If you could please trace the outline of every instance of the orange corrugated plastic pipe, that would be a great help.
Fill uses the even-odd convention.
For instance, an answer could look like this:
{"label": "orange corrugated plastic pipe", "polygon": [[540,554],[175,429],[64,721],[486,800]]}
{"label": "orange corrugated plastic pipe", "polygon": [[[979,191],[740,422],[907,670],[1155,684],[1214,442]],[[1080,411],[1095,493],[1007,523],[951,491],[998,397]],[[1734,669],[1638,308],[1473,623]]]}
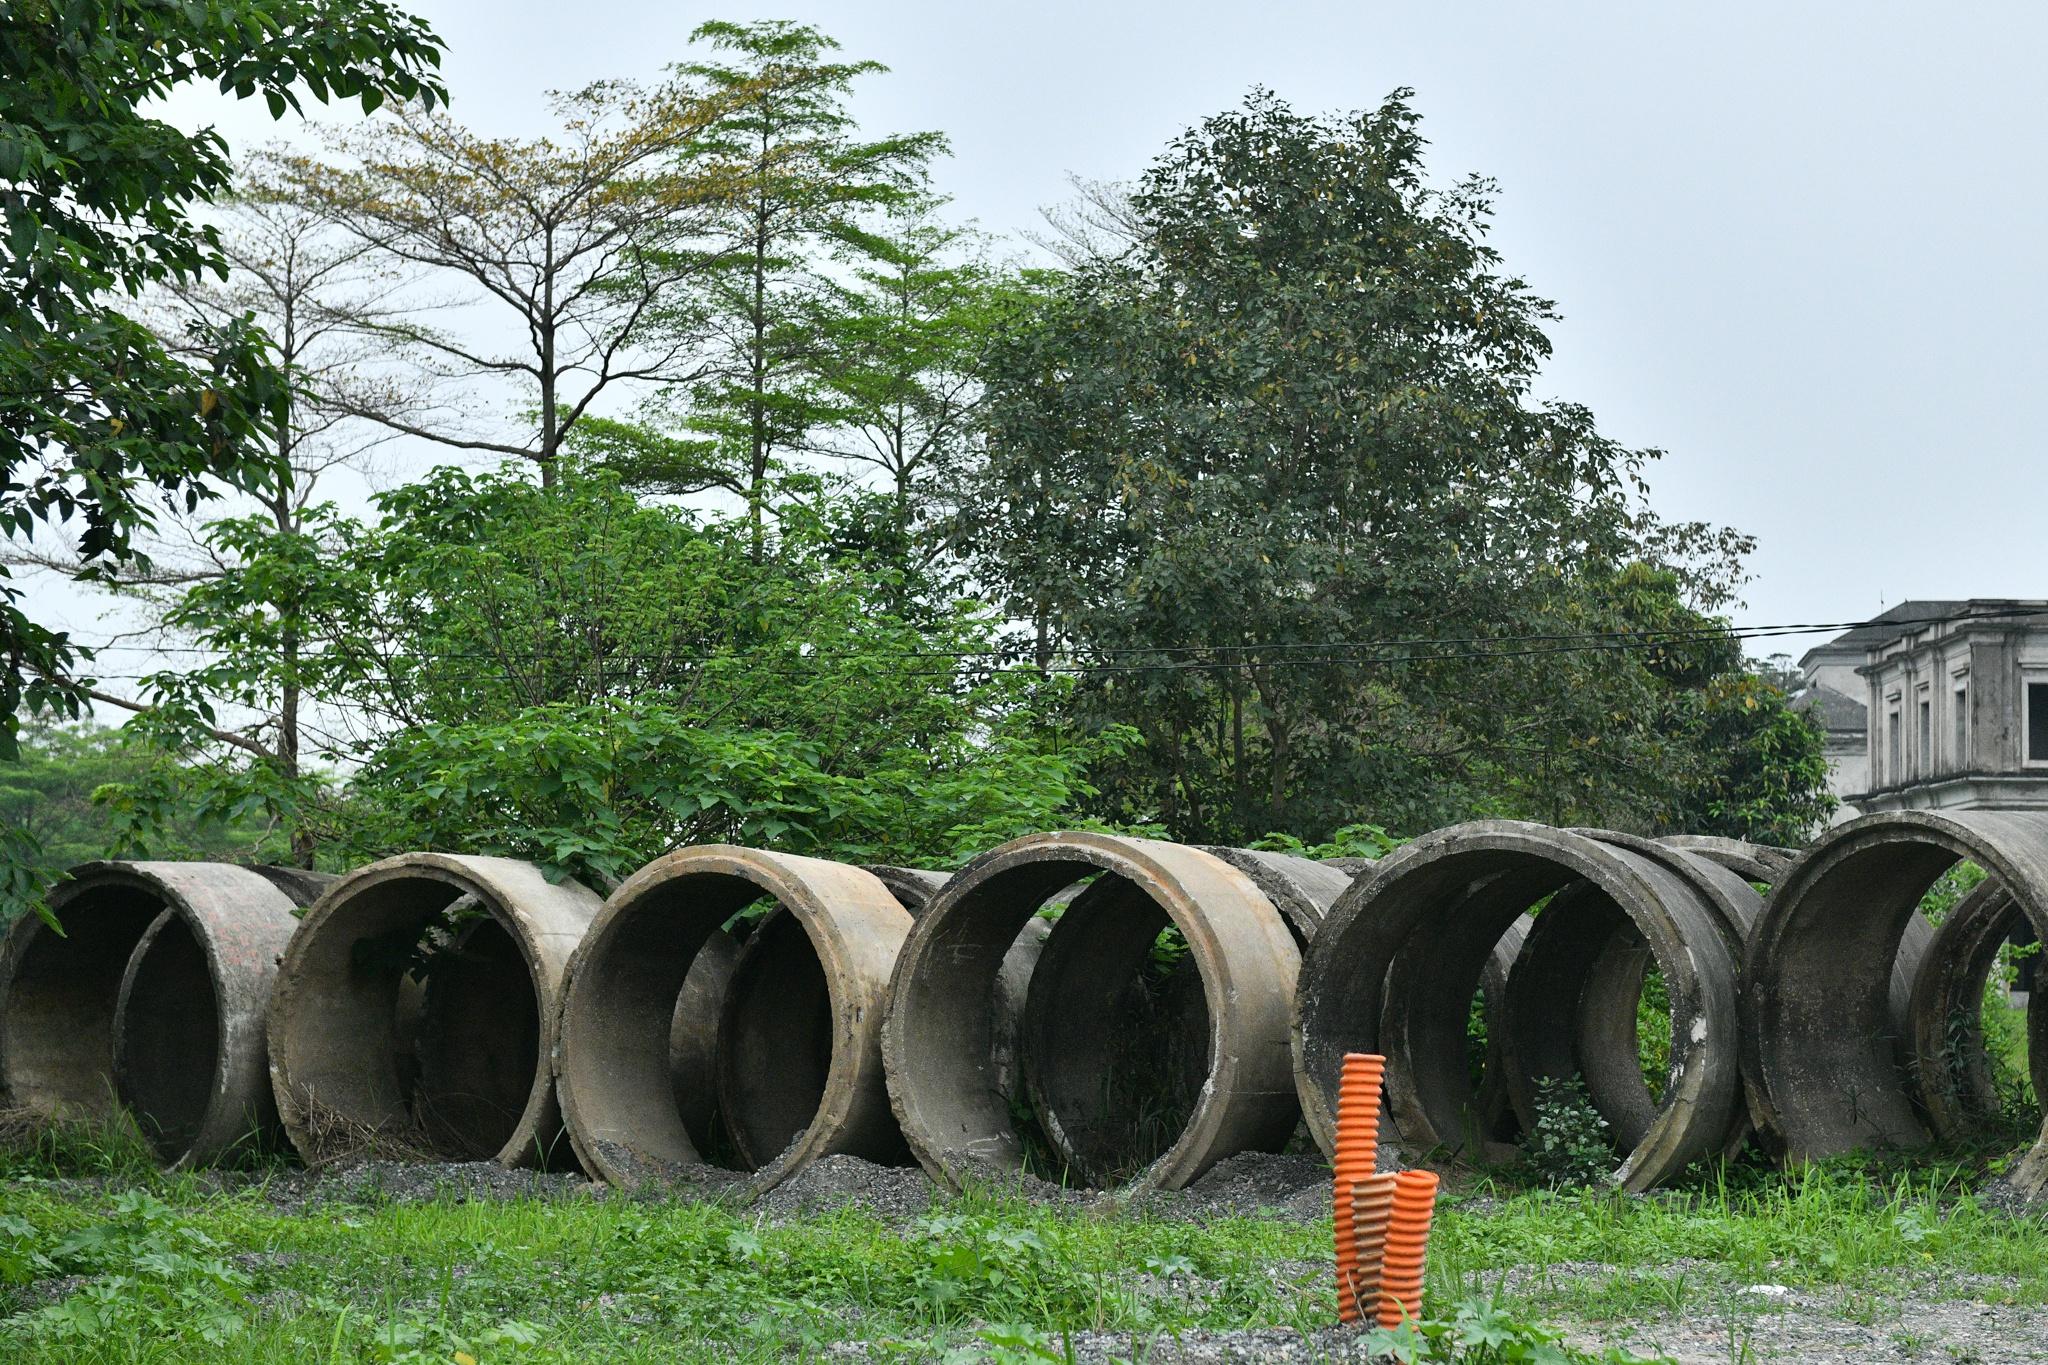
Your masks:
{"label": "orange corrugated plastic pipe", "polygon": [[1342,1322],[1356,1322],[1361,1311],[1353,1286],[1357,1257],[1353,1217],[1353,1187],[1375,1173],[1381,1083],[1384,1075],[1385,1057],[1375,1054],[1346,1053],[1342,1063],[1336,1130],[1333,1203],[1338,1311]]}
{"label": "orange corrugated plastic pipe", "polygon": [[1351,1197],[1354,1255],[1349,1287],[1356,1317],[1376,1311],[1380,1298],[1384,1253],[1397,1175],[1391,1172],[1372,1175],[1354,1184]]}
{"label": "orange corrugated plastic pipe", "polygon": [[1378,1321],[1382,1327],[1393,1328],[1406,1318],[1421,1317],[1426,1252],[1439,1178],[1434,1172],[1410,1170],[1396,1174],[1380,1270]]}

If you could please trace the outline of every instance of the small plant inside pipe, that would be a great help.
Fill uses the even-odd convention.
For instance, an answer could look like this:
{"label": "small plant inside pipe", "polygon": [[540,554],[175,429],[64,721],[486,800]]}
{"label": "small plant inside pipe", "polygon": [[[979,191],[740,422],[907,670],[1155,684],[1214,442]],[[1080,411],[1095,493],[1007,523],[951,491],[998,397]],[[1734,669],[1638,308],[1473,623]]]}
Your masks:
{"label": "small plant inside pipe", "polygon": [[1614,1165],[1615,1153],[1606,1121],[1594,1106],[1581,1077],[1548,1078],[1539,1083],[1535,1124],[1526,1147],[1530,1166],[1537,1176],[1554,1187],[1589,1187],[1607,1183]]}

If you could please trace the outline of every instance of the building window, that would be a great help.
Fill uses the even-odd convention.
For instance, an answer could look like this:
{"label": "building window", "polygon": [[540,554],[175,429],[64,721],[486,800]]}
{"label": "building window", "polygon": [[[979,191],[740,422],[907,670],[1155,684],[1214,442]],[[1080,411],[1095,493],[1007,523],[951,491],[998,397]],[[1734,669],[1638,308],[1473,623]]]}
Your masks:
{"label": "building window", "polygon": [[1969,734],[1968,683],[1957,682],[1953,694],[1953,720],[1954,754],[1956,765],[1959,769],[1968,769],[1970,759],[1968,742]]}
{"label": "building window", "polygon": [[1918,774],[1923,778],[1933,774],[1933,738],[1931,698],[1923,691],[1918,703],[1917,741],[1918,745]]}
{"label": "building window", "polygon": [[1903,780],[1901,717],[1899,710],[1893,709],[1888,712],[1887,719],[1886,767],[1885,776],[1887,781],[1895,784]]}
{"label": "building window", "polygon": [[2028,682],[2026,686],[2026,753],[2028,763],[2048,763],[2048,682]]}

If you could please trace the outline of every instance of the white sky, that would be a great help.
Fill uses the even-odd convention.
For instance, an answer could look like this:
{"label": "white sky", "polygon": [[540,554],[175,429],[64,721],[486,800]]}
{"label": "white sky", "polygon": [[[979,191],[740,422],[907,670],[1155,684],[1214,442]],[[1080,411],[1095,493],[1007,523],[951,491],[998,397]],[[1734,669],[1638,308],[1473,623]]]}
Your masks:
{"label": "white sky", "polygon": [[[2038,415],[2026,404],[2042,375],[2048,287],[2039,259],[2048,195],[2042,181],[2048,8],[2024,6],[1542,4],[1035,3],[656,4],[642,0],[414,0],[446,42],[454,114],[485,131],[530,135],[546,127],[540,92],[604,77],[650,77],[685,53],[687,32],[705,18],[791,17],[815,23],[893,72],[868,81],[857,108],[871,131],[944,130],[955,151],[936,176],[962,212],[997,234],[1034,226],[1040,206],[1067,198],[1065,174],[1128,179],[1178,131],[1263,83],[1306,111],[1372,105],[1396,86],[1414,86],[1438,179],[1477,170],[1501,182],[1496,242],[1510,266],[1562,306],[1548,390],[1591,406],[1611,436],[1670,452],[1653,471],[1654,503],[1665,517],[1725,522],[1761,537],[1741,621],[1764,623],[1858,619],[1904,597],[2048,596],[2048,567],[2039,550]],[[177,101],[179,122],[216,121],[238,149],[278,135],[258,100],[241,107],[209,93]],[[69,590],[42,590],[39,605],[91,634],[90,613]]]}

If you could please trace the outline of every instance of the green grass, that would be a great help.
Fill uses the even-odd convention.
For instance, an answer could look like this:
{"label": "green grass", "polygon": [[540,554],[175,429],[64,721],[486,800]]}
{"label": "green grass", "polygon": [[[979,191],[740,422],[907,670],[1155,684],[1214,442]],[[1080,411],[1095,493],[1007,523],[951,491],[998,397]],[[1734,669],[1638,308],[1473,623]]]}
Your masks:
{"label": "green grass", "polygon": [[[1896,1293],[1908,1275],[1982,1276],[2011,1281],[1995,1292],[2020,1303],[2048,1303],[2048,1220],[2014,1218],[1981,1206],[1970,1190],[1976,1176],[1965,1167],[1884,1170],[1841,1161],[1781,1175],[1746,1172],[1710,1176],[1695,1187],[1638,1199],[1591,1192],[1511,1192],[1484,1216],[1447,1216],[1432,1243],[1433,1270],[1447,1296],[1514,1290],[1510,1297],[1528,1306],[1592,1320],[1641,1317],[1714,1301],[1722,1290],[1764,1283],[1853,1294]],[[1566,1264],[1603,1269],[1547,1278],[1536,1268]]]}
{"label": "green grass", "polygon": [[[1062,1360],[1064,1335],[1089,1328],[1121,1334],[1133,1361],[1190,1328],[1292,1327],[1312,1333],[1333,1321],[1329,1224],[1243,1218],[1198,1224],[1109,1212],[1048,1209],[985,1193],[944,1202],[930,1217],[895,1225],[849,1210],[779,1224],[713,1205],[567,1197],[499,1202],[355,1203],[286,1212],[254,1188],[223,1195],[201,1178],[156,1175],[121,1138],[69,1135],[0,1160],[0,1325],[0,1359],[112,1362],[229,1361],[756,1361],[816,1358],[827,1343],[858,1338],[877,1360]],[[1441,1319],[1412,1344],[1418,1359],[1504,1362],[1553,1359],[1522,1321],[1536,1316],[1610,1325],[1707,1309],[1758,1282],[1838,1290],[1844,1316],[1875,1315],[1904,1282],[1924,1272],[1996,1277],[2000,1296],[2048,1303],[2048,1224],[2007,1219],[1977,1206],[1961,1169],[1874,1171],[1839,1164],[1795,1176],[1742,1172],[1649,1199],[1476,1187],[1446,1201],[1432,1246],[1429,1297]],[[1501,1339],[1486,1351],[1454,1344]]]}

